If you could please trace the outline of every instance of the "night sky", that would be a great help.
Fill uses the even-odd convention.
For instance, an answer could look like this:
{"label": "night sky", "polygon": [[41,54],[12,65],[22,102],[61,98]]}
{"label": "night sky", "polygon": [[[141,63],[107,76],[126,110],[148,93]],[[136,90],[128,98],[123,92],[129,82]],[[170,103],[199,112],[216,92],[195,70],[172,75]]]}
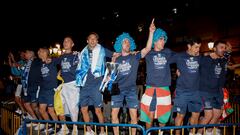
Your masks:
{"label": "night sky", "polygon": [[[239,20],[239,17],[237,10],[236,2],[234,3],[230,0],[222,2],[214,1],[209,2],[206,0],[177,0],[157,1],[151,1],[139,2],[134,4],[130,4],[129,1],[115,1],[111,3],[107,3],[103,0],[99,1],[91,1],[85,2],[81,1],[75,2],[70,1],[62,2],[41,2],[43,1],[35,2],[15,2],[1,3],[1,32],[2,38],[1,46],[3,46],[0,53],[8,52],[4,50],[16,50],[28,47],[37,48],[41,46],[48,46],[53,45],[58,42],[61,43],[65,35],[71,35],[75,42],[77,51],[78,50],[86,45],[86,37],[89,32],[94,31],[100,34],[100,42],[109,48],[112,48],[111,44],[118,35],[123,32],[129,32],[134,37],[139,36],[144,38],[141,42],[146,42],[148,27],[151,20],[154,16],[156,26],[167,26],[173,23],[179,23],[176,21],[193,16],[202,16],[206,15],[216,17],[226,16],[234,19],[236,14]],[[140,25],[144,30],[139,34],[138,27]],[[174,13],[174,8],[177,8],[177,13]]]}

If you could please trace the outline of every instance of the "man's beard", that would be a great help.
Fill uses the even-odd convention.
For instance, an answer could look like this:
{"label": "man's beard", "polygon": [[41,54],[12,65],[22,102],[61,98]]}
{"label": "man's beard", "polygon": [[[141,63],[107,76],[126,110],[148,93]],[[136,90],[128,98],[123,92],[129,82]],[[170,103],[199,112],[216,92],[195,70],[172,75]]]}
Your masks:
{"label": "man's beard", "polygon": [[224,56],[224,52],[218,52],[217,50],[216,54],[220,57],[223,57]]}
{"label": "man's beard", "polygon": [[123,52],[128,53],[130,53],[130,49],[124,49]]}

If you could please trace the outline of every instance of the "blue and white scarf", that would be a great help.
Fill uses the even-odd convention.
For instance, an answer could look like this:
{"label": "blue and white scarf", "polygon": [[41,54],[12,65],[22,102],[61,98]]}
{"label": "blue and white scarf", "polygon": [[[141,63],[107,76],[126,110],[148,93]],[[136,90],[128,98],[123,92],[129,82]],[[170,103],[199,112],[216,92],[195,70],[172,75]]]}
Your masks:
{"label": "blue and white scarf", "polygon": [[31,65],[33,60],[28,60],[26,64],[25,63],[24,67],[21,80],[22,84],[22,87],[24,91],[25,96],[27,92],[28,82],[28,78]]}
{"label": "blue and white scarf", "polygon": [[79,86],[84,86],[87,78],[87,73],[89,69],[90,68],[91,68],[91,72],[96,78],[104,75],[105,67],[105,51],[103,47],[100,46],[102,45],[97,44],[92,51],[93,56],[92,57],[92,63],[90,63],[88,48],[88,46],[85,47],[82,51],[79,56],[79,63],[76,70],[76,85]]}

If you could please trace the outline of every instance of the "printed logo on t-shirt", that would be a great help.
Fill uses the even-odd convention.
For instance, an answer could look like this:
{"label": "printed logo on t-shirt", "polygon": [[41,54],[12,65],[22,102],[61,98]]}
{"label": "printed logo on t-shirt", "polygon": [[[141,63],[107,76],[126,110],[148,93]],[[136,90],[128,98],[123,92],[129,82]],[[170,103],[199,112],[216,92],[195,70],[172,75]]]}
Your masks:
{"label": "printed logo on t-shirt", "polygon": [[216,66],[215,64],[215,70],[214,68],[216,78],[219,78],[222,70],[222,66],[221,68],[220,63],[219,62]]}
{"label": "printed logo on t-shirt", "polygon": [[181,108],[179,107],[177,107],[177,112],[180,112],[181,110]]}
{"label": "printed logo on t-shirt", "polygon": [[226,62],[224,66],[225,71],[227,71],[228,65]]}
{"label": "printed logo on t-shirt", "polygon": [[194,60],[194,57],[190,57],[189,59],[186,59],[186,63],[188,70],[189,73],[194,73],[198,72],[199,65],[198,61]]}
{"label": "printed logo on t-shirt", "polygon": [[62,72],[69,72],[71,67],[71,65],[67,58],[64,58],[61,63],[61,66]]}
{"label": "printed logo on t-shirt", "polygon": [[128,75],[130,73],[131,67],[130,63],[128,62],[131,60],[125,60],[127,61],[123,60],[122,63],[120,63],[118,70],[119,68],[119,74],[122,75]]}
{"label": "printed logo on t-shirt", "polygon": [[156,54],[158,55],[153,56],[153,60],[155,69],[161,69],[165,68],[165,66],[167,62],[166,58],[160,54]]}
{"label": "printed logo on t-shirt", "polygon": [[44,63],[41,68],[41,71],[42,77],[47,77],[49,74],[49,68],[47,66],[46,67]]}

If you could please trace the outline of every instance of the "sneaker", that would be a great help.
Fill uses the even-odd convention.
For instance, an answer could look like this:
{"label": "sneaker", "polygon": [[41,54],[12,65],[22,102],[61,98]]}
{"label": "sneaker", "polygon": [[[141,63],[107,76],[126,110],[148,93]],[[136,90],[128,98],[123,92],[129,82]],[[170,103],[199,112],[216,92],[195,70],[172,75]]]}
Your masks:
{"label": "sneaker", "polygon": [[29,123],[25,125],[28,127],[28,128],[32,126],[33,127],[37,126],[37,124],[35,123]]}
{"label": "sneaker", "polygon": [[206,129],[205,135],[213,135],[212,131],[210,132],[207,130]]}
{"label": "sneaker", "polygon": [[58,135],[62,135],[66,134],[67,135],[69,132],[69,130],[66,126],[65,128],[63,127],[55,134]]}
{"label": "sneaker", "polygon": [[87,131],[86,134],[87,135],[95,135],[95,133],[92,129],[91,131]]}
{"label": "sneaker", "polygon": [[27,113],[26,119],[35,120],[31,115]]}
{"label": "sneaker", "polygon": [[45,124],[41,124],[39,125],[37,124],[34,129],[35,130],[41,130],[45,128]]}
{"label": "sneaker", "polygon": [[15,111],[16,113],[21,115],[22,113],[22,112],[19,108]]}
{"label": "sneaker", "polygon": [[46,134],[50,134],[54,132],[54,129],[51,127],[47,128],[49,129],[45,129],[42,131],[41,132]]}

